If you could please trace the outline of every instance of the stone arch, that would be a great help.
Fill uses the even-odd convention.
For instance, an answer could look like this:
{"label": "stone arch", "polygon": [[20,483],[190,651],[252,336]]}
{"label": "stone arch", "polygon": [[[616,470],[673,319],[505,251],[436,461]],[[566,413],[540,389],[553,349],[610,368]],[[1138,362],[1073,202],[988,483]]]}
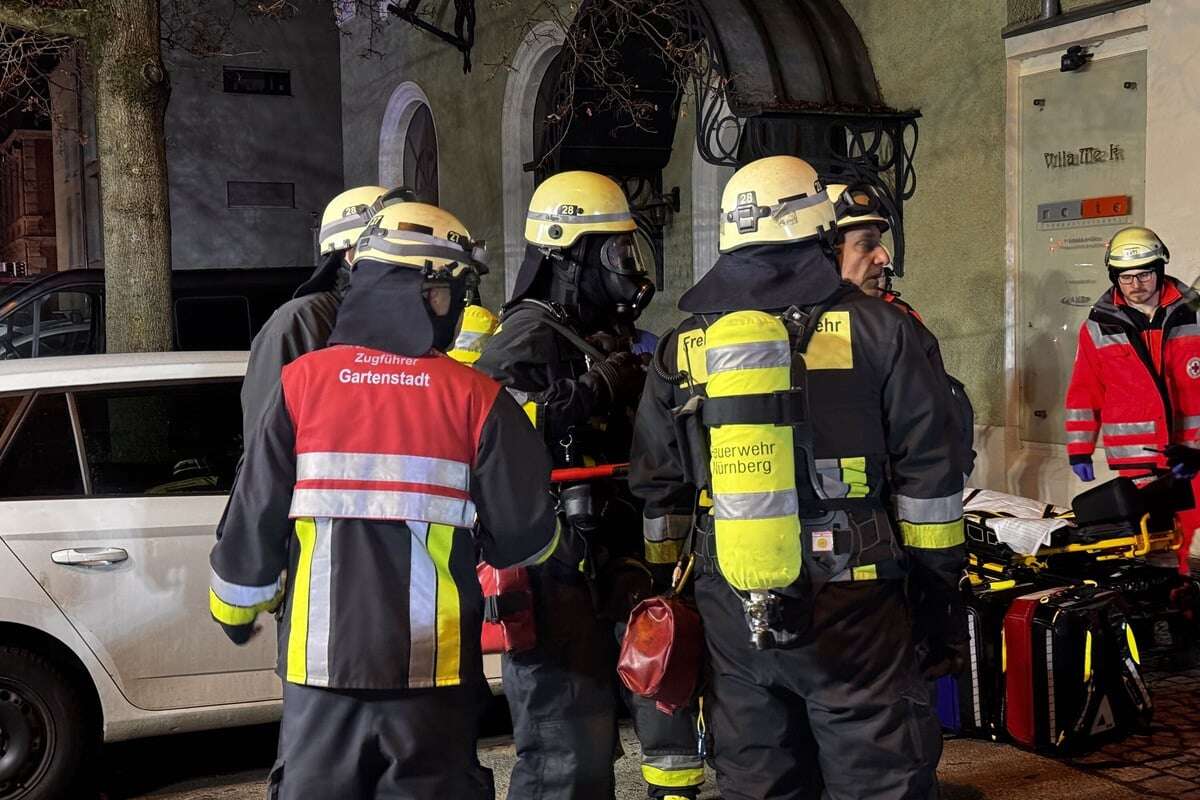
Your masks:
{"label": "stone arch", "polygon": [[528,203],[533,191],[533,173],[524,171],[524,165],[534,158],[534,149],[532,116],[539,89],[548,68],[559,51],[565,36],[561,27],[548,20],[535,26],[528,32],[513,58],[512,69],[506,82],[501,124],[503,209],[504,215],[504,254],[505,298],[510,296],[524,253],[524,221]]}
{"label": "stone arch", "polygon": [[[379,148],[379,185],[391,188],[402,185],[405,173],[405,147],[409,127],[415,114],[423,107],[429,109],[433,122],[435,145],[437,138],[436,118],[432,113],[432,108],[427,95],[418,84],[412,81],[405,81],[394,89],[389,99],[380,129]],[[440,196],[440,184],[437,191]]]}

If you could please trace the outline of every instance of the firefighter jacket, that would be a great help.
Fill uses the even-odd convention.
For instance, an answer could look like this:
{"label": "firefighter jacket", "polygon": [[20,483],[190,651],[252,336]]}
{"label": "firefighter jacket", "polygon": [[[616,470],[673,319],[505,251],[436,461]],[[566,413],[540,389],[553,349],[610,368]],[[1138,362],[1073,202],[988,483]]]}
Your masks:
{"label": "firefighter jacket", "polygon": [[480,633],[484,606],[475,570],[479,554],[498,567],[539,562],[553,549],[557,527],[544,446],[512,399],[487,377],[436,352],[415,359],[361,346],[338,344],[304,355],[284,368],[282,381],[255,428],[212,552],[211,613],[229,628],[251,624],[258,613],[279,607],[279,674],[290,683],[342,689],[394,689],[457,685],[481,675]]}
{"label": "firefighter jacket", "polygon": [[1166,466],[1165,457],[1146,448],[1161,449],[1171,443],[1193,443],[1200,433],[1200,297],[1177,279],[1167,276],[1160,294],[1160,307],[1151,321],[1127,305],[1115,287],[1101,296],[1080,328],[1076,358],[1065,402],[1067,445],[1071,463],[1090,461],[1101,433],[1109,467],[1124,474],[1141,475]]}
{"label": "firefighter jacket", "polygon": [[[241,394],[243,414],[243,443],[249,443],[259,419],[277,392],[282,368],[304,354],[325,346],[333,329],[344,294],[344,278],[336,283],[330,278],[323,282],[330,284],[328,289],[301,294],[314,280],[301,286],[296,297],[279,307],[267,321],[252,342]],[[316,273],[328,272],[328,265],[323,265]],[[341,260],[343,254],[339,250],[336,257]]]}
{"label": "firefighter jacket", "polygon": [[974,411],[964,385],[946,371],[938,340],[925,324],[919,313],[896,293],[887,290],[880,296],[883,300],[905,311],[914,322],[918,339],[935,374],[944,378],[949,398],[947,406],[949,421],[947,435],[956,447],[956,456],[964,476],[969,476],[973,470],[976,454],[973,448],[974,440]]}
{"label": "firefighter jacket", "polygon": [[[805,353],[816,475],[808,482],[816,496],[816,508],[801,503],[803,564],[802,579],[815,589],[829,581],[901,578],[909,574],[943,600],[956,591],[966,561],[962,517],[962,476],[952,458],[952,444],[946,439],[947,399],[909,315],[844,284],[838,297],[823,314]],[[721,314],[694,315],[666,336],[661,348],[666,374],[651,373],[637,413],[630,477],[631,490],[645,501],[647,518],[690,513],[698,490],[685,479],[684,454],[672,418],[693,393],[703,395],[708,377],[705,331]]]}

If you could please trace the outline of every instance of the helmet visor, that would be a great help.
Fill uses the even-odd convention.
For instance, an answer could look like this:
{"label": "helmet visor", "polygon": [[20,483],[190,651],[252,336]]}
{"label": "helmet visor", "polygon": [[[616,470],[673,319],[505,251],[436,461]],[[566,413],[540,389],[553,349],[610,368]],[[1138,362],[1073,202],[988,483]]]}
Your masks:
{"label": "helmet visor", "polygon": [[602,246],[600,256],[602,266],[608,271],[627,276],[644,276],[646,272],[641,254],[633,235],[627,233],[608,237]]}
{"label": "helmet visor", "polygon": [[843,192],[834,205],[836,217],[840,220],[849,217],[858,217],[881,213],[882,205],[876,189],[868,184],[858,184],[849,187]]}

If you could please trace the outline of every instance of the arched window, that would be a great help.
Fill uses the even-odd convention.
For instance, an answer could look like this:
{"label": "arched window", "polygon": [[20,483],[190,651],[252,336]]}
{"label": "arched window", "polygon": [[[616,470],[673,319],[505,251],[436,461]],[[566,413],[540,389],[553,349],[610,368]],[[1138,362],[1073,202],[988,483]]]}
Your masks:
{"label": "arched window", "polygon": [[403,162],[403,184],[413,190],[419,200],[432,204],[437,206],[439,199],[438,168],[438,150],[432,114],[428,105],[421,104],[416,109],[408,126],[405,138]]}
{"label": "arched window", "polygon": [[421,201],[437,204],[439,200],[439,157],[435,122],[428,98],[416,83],[409,81],[401,84],[394,90],[387,106],[380,132],[379,149],[379,183],[389,188],[403,185],[411,188]]}

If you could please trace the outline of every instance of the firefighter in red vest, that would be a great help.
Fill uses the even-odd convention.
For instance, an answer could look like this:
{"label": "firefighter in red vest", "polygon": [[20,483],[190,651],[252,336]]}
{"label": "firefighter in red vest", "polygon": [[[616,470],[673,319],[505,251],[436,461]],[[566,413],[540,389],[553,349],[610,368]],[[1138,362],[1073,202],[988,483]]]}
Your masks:
{"label": "firefighter in red vest", "polygon": [[[1113,285],[1093,306],[1086,321],[1080,327],[1076,359],[1066,398],[1067,447],[1072,470],[1085,483],[1095,479],[1092,459],[1098,434],[1102,434],[1108,467],[1138,481],[1165,470],[1168,464],[1160,451],[1169,443],[1197,444],[1200,427],[1200,297],[1180,281],[1164,273],[1170,258],[1169,250],[1152,229],[1134,226],[1117,231],[1108,245],[1104,259]],[[1188,551],[1195,528],[1200,524],[1200,513],[1194,510],[1180,513],[1177,520],[1186,540],[1179,552],[1180,572],[1188,573]]]}
{"label": "firefighter in red vest", "polygon": [[558,540],[546,449],[514,400],[486,375],[446,357],[464,294],[456,276],[473,263],[473,244],[463,224],[439,207],[404,202],[382,210],[357,241],[352,278],[327,347],[304,355],[283,368],[281,384],[258,421],[211,554],[210,611],[235,643],[245,643],[256,631],[257,614],[274,611],[279,621],[279,674],[285,681],[279,757],[270,777],[272,798],[492,798],[490,775],[476,760],[477,725],[486,697],[480,648],[483,603],[475,572],[478,550],[496,566],[541,563]]}

